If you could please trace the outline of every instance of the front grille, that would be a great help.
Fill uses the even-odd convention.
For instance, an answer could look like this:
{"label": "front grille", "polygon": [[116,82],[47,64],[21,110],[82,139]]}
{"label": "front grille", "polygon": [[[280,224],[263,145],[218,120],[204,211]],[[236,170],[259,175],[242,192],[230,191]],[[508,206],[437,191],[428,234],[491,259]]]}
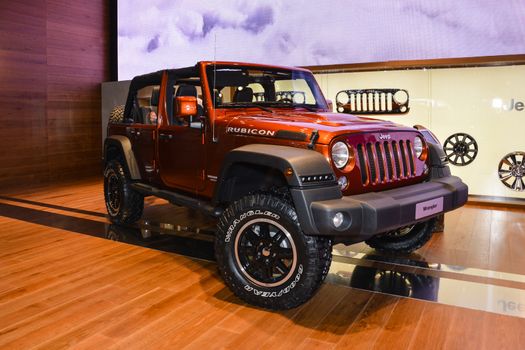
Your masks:
{"label": "front grille", "polygon": [[390,141],[361,144],[356,145],[362,183],[363,185],[384,183],[397,181],[413,177],[416,173],[414,155],[411,142],[408,140],[400,140],[398,141]]}

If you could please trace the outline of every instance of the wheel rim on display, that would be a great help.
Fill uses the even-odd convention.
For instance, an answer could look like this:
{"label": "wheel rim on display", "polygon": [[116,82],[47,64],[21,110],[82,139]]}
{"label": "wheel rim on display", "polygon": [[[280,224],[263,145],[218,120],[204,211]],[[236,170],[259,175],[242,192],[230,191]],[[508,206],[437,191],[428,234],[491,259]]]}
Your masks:
{"label": "wheel rim on display", "polygon": [[113,172],[107,177],[107,190],[108,206],[111,212],[112,213],[116,213],[119,211],[121,203],[120,180],[118,176]]}
{"label": "wheel rim on display", "polygon": [[525,177],[525,152],[521,152],[517,151],[508,154],[503,157],[500,162],[498,168],[498,174],[501,182],[507,187],[515,191],[521,192],[525,190],[524,175]]}
{"label": "wheel rim on display", "polygon": [[447,138],[444,143],[443,149],[446,155],[448,160],[453,164],[459,166],[465,166],[473,162],[477,155],[478,151],[478,147],[477,143],[473,137],[465,133],[456,133]]}
{"label": "wheel rim on display", "polygon": [[297,264],[297,253],[294,241],[290,233],[280,224],[272,220],[263,218],[259,218],[250,221],[243,225],[239,231],[234,244],[235,254],[236,261],[243,275],[249,280],[255,284],[265,287],[275,287],[284,284],[291,278]]}

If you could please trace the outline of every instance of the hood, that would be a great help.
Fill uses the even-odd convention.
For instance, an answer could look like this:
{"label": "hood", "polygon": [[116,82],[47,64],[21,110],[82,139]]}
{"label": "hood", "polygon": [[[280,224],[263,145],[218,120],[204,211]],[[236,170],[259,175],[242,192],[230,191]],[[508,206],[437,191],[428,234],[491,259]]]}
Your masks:
{"label": "hood", "polygon": [[269,132],[302,133],[309,137],[313,130],[318,130],[319,134],[318,144],[327,144],[335,137],[342,134],[386,131],[390,132],[401,131],[410,131],[417,132],[415,129],[397,124],[393,122],[347,114],[322,112],[322,113],[293,110],[286,111],[274,110],[274,114],[264,111],[248,112],[228,111],[228,123],[226,126],[228,130],[257,130],[259,135],[265,135]]}

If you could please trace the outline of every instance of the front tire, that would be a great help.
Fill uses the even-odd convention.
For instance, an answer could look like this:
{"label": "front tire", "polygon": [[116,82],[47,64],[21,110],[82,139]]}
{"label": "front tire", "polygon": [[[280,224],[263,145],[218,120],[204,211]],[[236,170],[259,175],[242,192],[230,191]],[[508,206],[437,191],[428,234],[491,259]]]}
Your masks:
{"label": "front tire", "polygon": [[104,194],[106,207],[111,221],[118,224],[128,224],[136,222],[142,215],[144,204],[144,197],[139,193],[132,189],[127,176],[125,170],[120,161],[116,160],[112,160],[108,162],[104,172]]}
{"label": "front tire", "polygon": [[297,215],[293,206],[281,198],[264,194],[248,195],[235,202],[226,209],[219,223],[215,243],[215,249],[219,270],[228,287],[240,298],[253,305],[271,309],[289,309],[299,306],[311,298],[318,289],[328,272],[331,261],[331,240],[323,237],[306,236],[302,231],[297,220]]}
{"label": "front tire", "polygon": [[377,250],[382,251],[396,253],[410,253],[420,248],[429,241],[432,236],[437,219],[433,218],[423,222],[417,223],[411,226],[402,228],[382,234],[377,235],[366,241],[369,246]]}

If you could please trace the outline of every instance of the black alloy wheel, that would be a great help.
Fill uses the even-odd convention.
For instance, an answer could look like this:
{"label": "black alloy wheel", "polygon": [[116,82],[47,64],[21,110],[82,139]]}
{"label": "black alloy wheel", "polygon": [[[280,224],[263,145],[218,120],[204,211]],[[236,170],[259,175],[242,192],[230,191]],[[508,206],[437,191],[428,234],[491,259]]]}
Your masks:
{"label": "black alloy wheel", "polygon": [[108,207],[108,211],[110,212],[110,215],[115,215],[119,212],[122,198],[122,192],[121,190],[122,184],[118,175],[111,169],[107,177],[106,195]]}
{"label": "black alloy wheel", "polygon": [[104,192],[105,202],[109,217],[112,222],[121,224],[126,223],[128,224],[136,222],[142,215],[144,204],[144,197],[139,193],[135,191],[131,188],[129,179],[125,169],[120,160],[115,159],[108,162],[104,171]]}
{"label": "black alloy wheel", "polygon": [[525,177],[525,152],[516,151],[508,154],[503,157],[500,162],[498,168],[498,173],[500,181],[507,187],[515,191],[521,192],[525,190],[524,175]]}
{"label": "black alloy wheel", "polygon": [[443,149],[450,163],[451,163],[457,166],[465,166],[473,162],[476,157],[478,153],[478,147],[477,143],[473,137],[465,133],[457,133],[448,137],[444,142]]}
{"label": "black alloy wheel", "polygon": [[256,284],[266,287],[275,287],[284,283],[291,277],[297,263],[297,251],[292,237],[288,231],[282,226],[273,220],[261,218],[247,222],[240,230],[240,234],[236,237],[235,248],[235,254],[237,262],[246,278]]}

